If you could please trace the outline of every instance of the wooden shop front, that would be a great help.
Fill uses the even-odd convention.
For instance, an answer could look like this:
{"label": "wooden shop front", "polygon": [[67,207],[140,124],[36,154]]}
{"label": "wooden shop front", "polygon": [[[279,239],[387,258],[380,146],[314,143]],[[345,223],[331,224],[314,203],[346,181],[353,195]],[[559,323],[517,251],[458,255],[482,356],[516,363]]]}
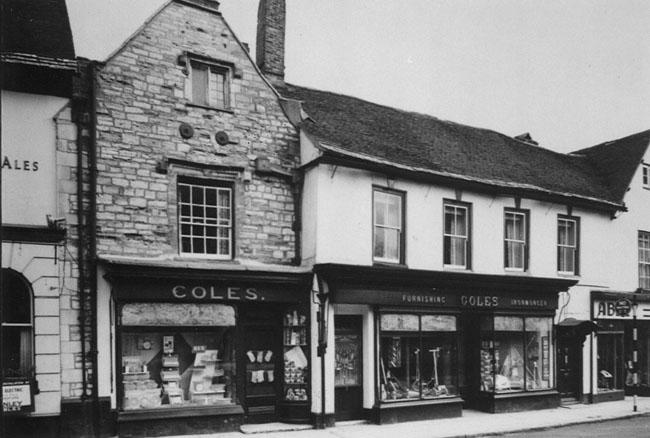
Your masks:
{"label": "wooden shop front", "polygon": [[374,375],[375,404],[366,416],[379,424],[422,419],[460,416],[464,407],[496,412],[549,408],[559,406],[560,401],[555,382],[553,323],[558,292],[571,286],[575,282],[565,280],[412,270],[373,266],[320,265],[314,269],[327,280],[332,292],[332,301],[342,310],[347,305],[365,304],[372,312],[375,330],[374,363],[363,370]]}
{"label": "wooden shop front", "polygon": [[204,433],[237,429],[241,424],[274,421],[305,422],[309,421],[309,323],[308,319],[309,275],[252,271],[219,271],[121,266],[111,265],[106,277],[110,283],[114,302],[115,364],[117,403],[117,428],[121,436],[141,436]]}

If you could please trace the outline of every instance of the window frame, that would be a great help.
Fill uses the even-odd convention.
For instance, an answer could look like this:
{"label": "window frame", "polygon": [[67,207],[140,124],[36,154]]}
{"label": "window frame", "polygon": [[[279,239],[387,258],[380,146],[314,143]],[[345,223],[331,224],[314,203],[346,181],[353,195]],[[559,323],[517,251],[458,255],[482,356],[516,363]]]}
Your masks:
{"label": "window frame", "polygon": [[[187,97],[191,105],[206,108],[229,111],[231,110],[231,96],[232,68],[226,64],[190,56],[188,62],[188,73],[189,93],[187,93]],[[196,102],[194,94],[194,71],[203,68],[207,71],[205,88],[206,96],[203,102]],[[217,93],[219,90],[213,90],[211,84],[212,83],[211,76],[213,74],[217,76],[223,76],[223,92],[222,90],[223,105],[219,105],[218,102],[214,102],[212,98],[213,93]]]}
{"label": "window frame", "polygon": [[641,162],[642,174],[642,187],[648,189],[650,189],[650,163]]}
{"label": "window frame", "polygon": [[[176,182],[177,231],[178,247],[178,252],[181,257],[192,257],[216,260],[230,260],[234,259],[235,247],[235,201],[234,203],[235,190],[234,183],[228,181],[216,180],[210,180],[179,176]],[[218,252],[220,239],[218,235],[218,230],[226,227],[218,225],[219,219],[219,192],[223,190],[229,191],[229,224],[227,227],[229,231],[228,243],[229,241],[229,249],[228,254],[215,254],[207,253],[206,239],[208,238],[207,233],[203,233],[204,249],[203,253],[193,252],[187,252],[183,251],[183,237],[189,237],[191,240],[196,237],[201,237],[192,234],[186,235],[182,232],[183,225],[207,227],[214,227],[217,231],[214,237],[216,241]],[[206,215],[204,210],[203,222],[197,223],[182,220],[182,205],[187,203],[192,211],[194,206],[193,202],[183,202],[181,199],[181,185],[186,185],[190,187],[190,194],[193,187],[202,187],[205,195],[205,188],[215,188],[217,191],[214,208],[216,208],[216,224],[210,224],[206,223]],[[192,212],[189,218],[194,218]],[[203,207],[206,206],[204,197]]]}
{"label": "window frame", "polygon": [[[443,243],[442,247],[443,251],[443,268],[471,270],[472,266],[472,204],[465,202],[448,199],[443,199],[442,220]],[[446,219],[446,210],[448,206],[457,209],[464,209],[466,212],[466,235],[447,234],[445,229]],[[449,264],[445,263],[445,255],[447,248],[447,237],[452,238],[456,238],[461,237],[465,239],[465,264],[461,265]]]}
{"label": "window frame", "polygon": [[[372,186],[372,259],[374,263],[385,264],[399,264],[403,265],[405,262],[405,254],[406,218],[405,214],[406,208],[406,192],[379,186]],[[399,242],[397,247],[398,249],[398,257],[395,259],[384,257],[377,257],[375,254],[376,228],[379,226],[383,228],[396,229],[395,227],[391,227],[384,225],[377,225],[376,220],[376,193],[379,192],[392,196],[396,196],[400,201],[400,210],[399,215],[400,225],[398,229]]]}
{"label": "window frame", "polygon": [[[580,218],[576,216],[560,214],[558,214],[557,223],[557,232],[556,249],[557,255],[556,268],[559,275],[580,276]],[[561,221],[574,223],[575,229],[574,235],[575,237],[575,241],[574,245],[560,245],[560,223]],[[574,270],[572,271],[563,271],[561,261],[562,248],[573,248]]]}
{"label": "window frame", "polygon": [[[25,380],[34,378],[35,358],[34,306],[34,294],[30,284],[23,275],[12,269],[6,268],[1,268],[0,275],[3,275],[3,288],[7,288],[8,282],[7,280],[9,276],[13,276],[15,281],[20,282],[24,288],[24,292],[28,295],[29,305],[29,322],[5,322],[3,318],[0,322],[3,328],[8,327],[20,327],[29,328],[31,347],[31,355],[29,367],[30,371],[28,371],[27,375],[13,376],[6,375],[3,369],[3,374],[7,381],[16,380]],[[4,367],[4,358],[0,357],[0,366]],[[2,315],[6,317],[9,313],[5,308]],[[3,355],[6,350],[3,349]]]}
{"label": "window frame", "polygon": [[[511,272],[527,272],[529,268],[530,242],[530,211],[531,210],[505,207],[504,212],[504,270]],[[523,217],[523,229],[524,237],[523,241],[521,240],[507,237],[507,216],[510,215],[519,216]],[[523,256],[522,267],[507,266],[508,258],[508,243],[520,243],[523,245],[522,258]]]}
{"label": "window frame", "polygon": [[[650,266],[650,232],[642,230],[638,230],[637,238],[638,246],[638,263],[639,289],[644,290],[650,290],[650,276],[646,277],[642,275],[642,268],[646,266]],[[648,251],[647,259],[642,260],[642,252]],[[642,247],[641,244],[643,240],[646,244],[646,246]]]}

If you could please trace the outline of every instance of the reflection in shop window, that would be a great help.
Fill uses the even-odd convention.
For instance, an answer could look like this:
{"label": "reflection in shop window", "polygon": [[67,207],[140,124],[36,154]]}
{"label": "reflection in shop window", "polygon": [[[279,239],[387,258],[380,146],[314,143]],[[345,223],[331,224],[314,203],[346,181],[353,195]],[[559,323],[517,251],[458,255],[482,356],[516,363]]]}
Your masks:
{"label": "reflection in shop window", "polygon": [[122,372],[122,406],[123,410],[229,405],[236,401],[235,386],[235,315],[233,307],[215,304],[134,303],[125,305],[122,310],[121,352]]}
{"label": "reflection in shop window", "polygon": [[381,400],[385,401],[443,397],[457,395],[458,391],[457,325],[455,316],[448,315],[383,314],[380,321],[381,339],[380,363],[381,381]]}
{"label": "reflection in shop window", "polygon": [[511,316],[496,316],[492,317],[484,316],[481,321],[481,349],[480,356],[481,390],[489,392],[504,392],[548,389],[552,387],[551,363],[553,363],[551,330],[552,320],[547,317],[527,318]]}

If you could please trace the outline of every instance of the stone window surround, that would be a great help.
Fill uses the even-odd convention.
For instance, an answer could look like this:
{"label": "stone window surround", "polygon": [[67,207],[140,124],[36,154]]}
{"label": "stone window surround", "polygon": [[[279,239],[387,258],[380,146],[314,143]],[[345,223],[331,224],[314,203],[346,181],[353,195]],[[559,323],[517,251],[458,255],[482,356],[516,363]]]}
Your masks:
{"label": "stone window surround", "polygon": [[[184,89],[185,99],[187,100],[186,105],[196,107],[228,112],[232,112],[232,91],[231,83],[233,79],[243,79],[243,70],[237,66],[232,62],[213,58],[189,52],[185,52],[178,56],[178,65],[182,66],[182,72],[187,78]],[[219,73],[225,75],[224,94],[224,107],[198,104],[193,102],[192,85],[192,64],[206,65],[209,71],[215,70]]]}
{"label": "stone window surround", "polygon": [[165,170],[168,176],[168,189],[167,198],[168,207],[167,211],[170,225],[170,236],[169,241],[175,254],[184,259],[215,259],[209,255],[191,254],[183,254],[180,250],[178,204],[178,181],[185,178],[203,180],[209,183],[230,185],[232,192],[232,232],[231,255],[226,261],[235,260],[237,256],[237,238],[239,225],[237,219],[238,204],[235,200],[244,198],[243,169],[237,167],[188,162],[184,160],[170,160]]}

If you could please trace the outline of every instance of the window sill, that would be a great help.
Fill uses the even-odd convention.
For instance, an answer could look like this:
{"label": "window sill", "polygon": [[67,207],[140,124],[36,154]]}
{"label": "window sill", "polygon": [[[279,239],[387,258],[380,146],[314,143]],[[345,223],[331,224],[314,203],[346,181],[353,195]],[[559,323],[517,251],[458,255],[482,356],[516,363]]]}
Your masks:
{"label": "window sill", "polygon": [[559,272],[556,274],[560,277],[565,278],[579,279],[580,277],[580,275],[578,274],[566,272]]}
{"label": "window sill", "polygon": [[400,268],[404,269],[408,269],[408,267],[406,264],[398,262],[383,261],[373,260],[373,266],[381,267]]}
{"label": "window sill", "polygon": [[118,422],[125,422],[145,420],[155,419],[193,417],[216,415],[243,415],[243,408],[239,405],[231,404],[233,405],[213,406],[204,406],[177,408],[168,408],[146,409],[127,411],[120,411],[118,414]]}
{"label": "window sill", "polygon": [[464,271],[471,272],[471,269],[465,266],[449,265],[443,265],[443,270],[454,271]]}
{"label": "window sill", "polygon": [[452,395],[454,396],[449,396],[437,398],[423,399],[414,399],[392,400],[384,400],[380,401],[380,409],[402,408],[405,406],[414,406],[429,405],[451,403],[462,403],[462,398],[457,395]]}
{"label": "window sill", "polygon": [[188,102],[187,104],[186,102],[186,106],[195,108],[199,108],[203,109],[212,110],[220,112],[226,112],[224,113],[234,114],[234,110],[230,108],[222,108],[216,107],[197,104]]}
{"label": "window sill", "polygon": [[206,255],[187,253],[180,253],[176,259],[182,260],[193,261],[208,261],[231,262],[236,262],[231,256],[226,256],[224,257],[220,256]]}
{"label": "window sill", "polygon": [[531,274],[529,271],[516,269],[504,268],[504,272],[508,275],[523,276],[530,276]]}

